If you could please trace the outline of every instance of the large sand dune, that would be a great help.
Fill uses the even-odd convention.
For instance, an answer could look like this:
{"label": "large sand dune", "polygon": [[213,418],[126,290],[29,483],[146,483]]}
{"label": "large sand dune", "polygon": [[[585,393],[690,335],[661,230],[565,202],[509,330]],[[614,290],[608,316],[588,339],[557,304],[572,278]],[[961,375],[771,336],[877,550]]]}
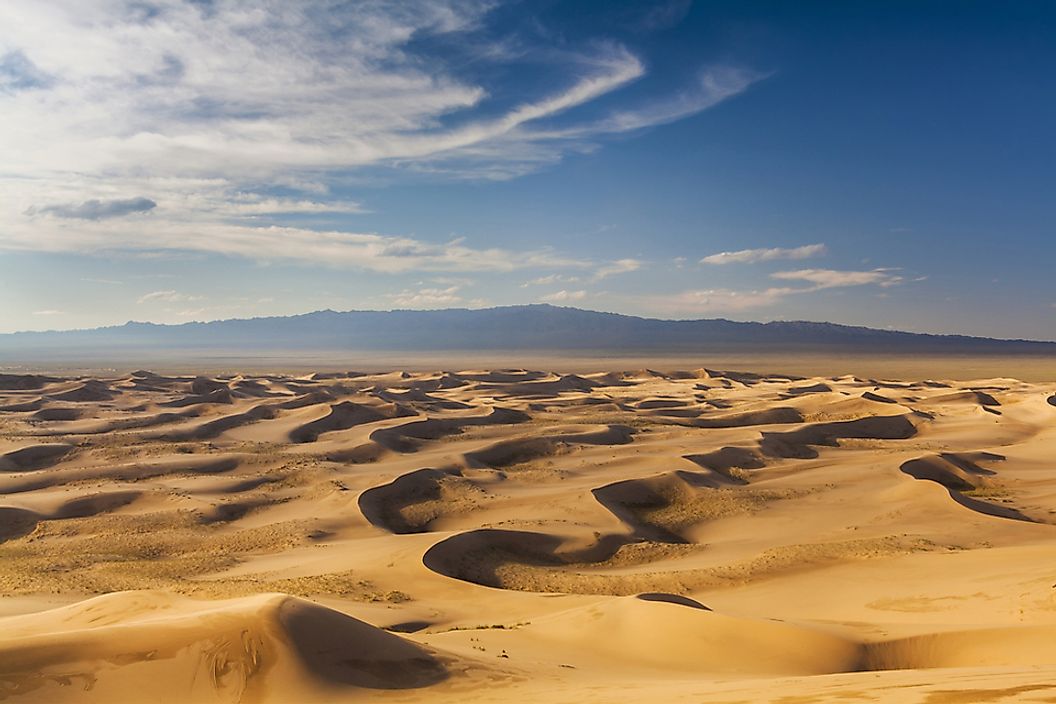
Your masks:
{"label": "large sand dune", "polygon": [[414,701],[636,702],[1056,702],[1056,386],[1001,378],[969,382],[810,378],[705,370],[557,374],[513,369],[426,373],[176,376],[140,371],[109,378],[3,374],[0,380],[0,700],[16,702],[271,702]]}

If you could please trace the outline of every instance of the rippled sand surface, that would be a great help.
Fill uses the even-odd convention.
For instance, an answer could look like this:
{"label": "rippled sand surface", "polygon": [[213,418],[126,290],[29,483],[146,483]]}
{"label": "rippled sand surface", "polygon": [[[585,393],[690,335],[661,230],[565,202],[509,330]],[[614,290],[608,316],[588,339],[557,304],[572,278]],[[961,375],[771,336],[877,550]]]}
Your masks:
{"label": "rippled sand surface", "polygon": [[178,377],[142,372],[112,378],[0,374],[0,699],[16,702],[465,702],[897,702],[1056,701],[1056,385],[1002,378],[973,381],[881,381],[848,376],[807,378],[709,370],[565,374],[516,370]]}

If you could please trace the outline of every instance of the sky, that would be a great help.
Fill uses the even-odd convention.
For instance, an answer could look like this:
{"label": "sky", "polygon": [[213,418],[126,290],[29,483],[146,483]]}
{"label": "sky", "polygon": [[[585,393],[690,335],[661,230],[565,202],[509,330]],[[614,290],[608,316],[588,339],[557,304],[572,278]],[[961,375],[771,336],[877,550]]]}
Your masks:
{"label": "sky", "polygon": [[135,320],[170,323],[333,310],[471,307],[547,303],[654,317],[824,321],[917,331],[1056,340],[1056,3],[895,0],[868,2],[449,0],[392,2],[316,0],[5,0],[0,3],[0,332],[93,327]]}

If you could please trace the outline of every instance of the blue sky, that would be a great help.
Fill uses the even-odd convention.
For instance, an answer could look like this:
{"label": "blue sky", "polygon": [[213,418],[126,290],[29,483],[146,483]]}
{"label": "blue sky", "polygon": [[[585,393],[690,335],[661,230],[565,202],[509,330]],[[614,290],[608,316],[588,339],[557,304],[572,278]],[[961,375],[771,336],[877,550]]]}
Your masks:
{"label": "blue sky", "polygon": [[392,3],[68,0],[15,0],[0,9],[0,331],[86,327],[136,320],[176,322],[341,309],[468,307],[545,302],[659,317],[818,320],[923,331],[1056,339],[1056,132],[1056,6],[1042,2],[489,2],[481,0]]}

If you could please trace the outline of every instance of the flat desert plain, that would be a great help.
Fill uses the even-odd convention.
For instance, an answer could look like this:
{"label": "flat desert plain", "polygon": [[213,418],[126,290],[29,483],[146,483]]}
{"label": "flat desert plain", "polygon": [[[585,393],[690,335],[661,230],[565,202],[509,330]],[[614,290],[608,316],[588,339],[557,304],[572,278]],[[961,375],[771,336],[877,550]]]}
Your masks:
{"label": "flat desert plain", "polygon": [[973,381],[884,381],[847,376],[802,378],[709,370],[566,374],[502,370],[428,373],[168,376],[143,371],[107,378],[0,375],[0,699],[13,702],[767,702],[1056,702],[1056,385],[1001,378]]}

